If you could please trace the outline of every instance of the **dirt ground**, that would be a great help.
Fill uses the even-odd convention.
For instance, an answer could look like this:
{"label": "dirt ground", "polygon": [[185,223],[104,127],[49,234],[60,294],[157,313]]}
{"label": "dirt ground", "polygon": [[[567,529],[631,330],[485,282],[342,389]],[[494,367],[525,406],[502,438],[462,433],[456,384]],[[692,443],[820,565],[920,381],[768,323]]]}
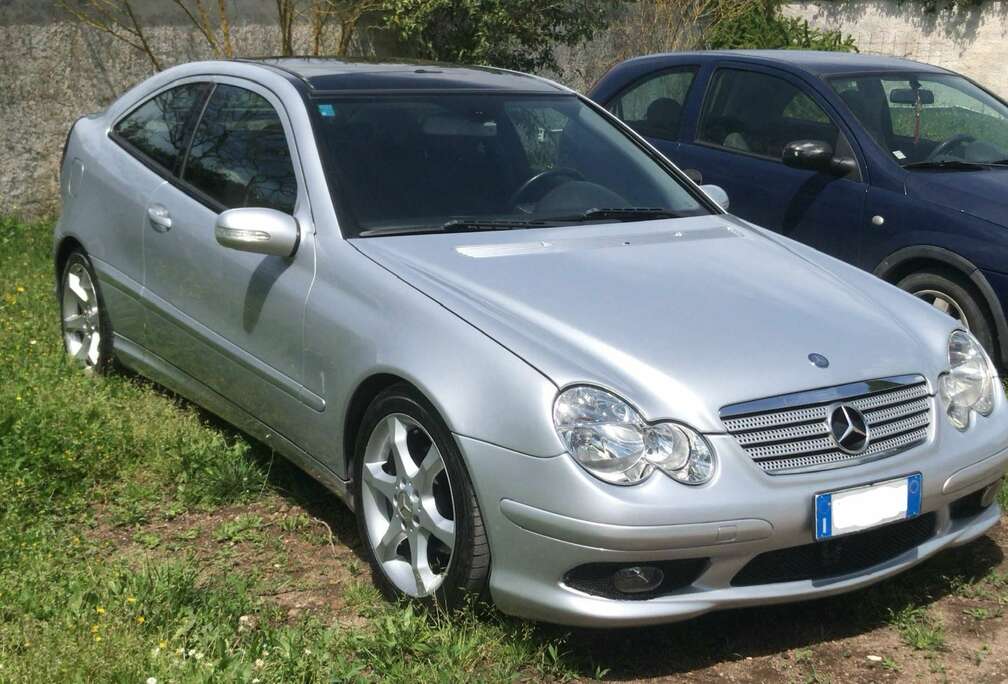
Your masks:
{"label": "dirt ground", "polygon": [[[727,611],[669,626],[627,630],[573,630],[541,625],[534,627],[541,639],[563,641],[563,656],[587,681],[602,673],[605,680],[633,682],[832,682],[939,681],[980,683],[1008,681],[1008,558],[1008,527],[1004,521],[989,534],[967,546],[945,553],[900,576],[869,589],[834,598],[785,606]],[[113,552],[147,558],[182,553],[195,554],[205,566],[224,571],[255,572],[257,592],[293,617],[312,610],[326,621],[352,626],[363,621],[360,602],[377,600],[372,593],[362,599],[359,587],[368,583],[367,567],[358,552],[353,515],[305,484],[309,494],[288,495],[266,494],[254,503],[127,527],[114,527],[100,510],[93,536]]]}

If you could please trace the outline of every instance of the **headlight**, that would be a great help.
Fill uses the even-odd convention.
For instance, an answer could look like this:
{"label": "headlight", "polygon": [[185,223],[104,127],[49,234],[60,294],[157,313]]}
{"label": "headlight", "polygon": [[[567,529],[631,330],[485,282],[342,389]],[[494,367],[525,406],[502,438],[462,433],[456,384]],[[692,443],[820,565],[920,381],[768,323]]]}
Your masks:
{"label": "headlight", "polygon": [[715,458],[712,449],[702,436],[686,426],[670,423],[647,424],[634,408],[613,394],[595,387],[578,386],[567,389],[557,397],[554,407],[554,421],[557,432],[571,456],[583,467],[596,477],[610,483],[628,485],[644,482],[656,469],[685,484],[702,484],[710,480],[715,470]]}
{"label": "headlight", "polygon": [[992,362],[980,344],[972,334],[958,329],[950,336],[948,348],[948,358],[950,370],[940,378],[940,393],[947,406],[947,414],[951,422],[960,430],[965,430],[969,425],[971,413],[975,412],[987,417],[993,410],[997,373]]}

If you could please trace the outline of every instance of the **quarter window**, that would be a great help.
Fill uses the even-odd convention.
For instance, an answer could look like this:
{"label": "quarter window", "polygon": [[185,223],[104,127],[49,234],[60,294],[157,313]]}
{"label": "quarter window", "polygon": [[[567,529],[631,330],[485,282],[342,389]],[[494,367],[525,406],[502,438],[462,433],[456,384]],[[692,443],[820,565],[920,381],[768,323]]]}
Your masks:
{"label": "quarter window", "polygon": [[667,71],[651,77],[633,86],[611,102],[606,108],[642,135],[660,138],[673,139],[678,136],[684,103],[697,71],[693,68]]}
{"label": "quarter window", "polygon": [[114,132],[120,139],[168,171],[174,173],[185,149],[189,124],[195,105],[202,102],[209,84],[205,83],[194,83],[177,87],[163,92],[145,102],[115,125]]}
{"label": "quarter window", "polygon": [[289,213],[293,212],[297,193],[297,184],[289,149],[282,123],[276,111],[266,99],[251,91],[231,85],[217,85],[194,134],[191,147],[182,175],[184,180],[226,208],[253,207],[266,207]]}
{"label": "quarter window", "polygon": [[[839,131],[829,117],[813,99],[786,80],[766,74],[734,69],[721,69],[715,74],[704,105],[698,140],[740,152],[780,159],[784,146],[796,140],[817,140],[829,143],[836,150],[840,139]],[[841,148],[849,149],[842,140]]]}

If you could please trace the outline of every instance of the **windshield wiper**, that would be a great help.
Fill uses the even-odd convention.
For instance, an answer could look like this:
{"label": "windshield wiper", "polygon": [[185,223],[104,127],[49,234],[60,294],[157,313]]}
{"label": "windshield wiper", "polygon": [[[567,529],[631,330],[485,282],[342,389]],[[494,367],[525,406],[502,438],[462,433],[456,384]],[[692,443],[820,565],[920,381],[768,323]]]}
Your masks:
{"label": "windshield wiper", "polygon": [[669,209],[642,207],[625,207],[623,208],[599,208],[591,209],[573,216],[551,217],[543,220],[554,222],[618,221],[623,222],[628,222],[672,218],[681,218],[684,214]]}
{"label": "windshield wiper", "polygon": [[971,170],[983,170],[989,168],[990,163],[971,162],[956,160],[947,160],[943,161],[927,161],[915,162],[903,165],[904,169],[919,169],[958,170],[968,171]]}
{"label": "windshield wiper", "polygon": [[475,232],[540,227],[547,225],[545,221],[512,220],[506,219],[452,219],[439,226],[428,225],[378,228],[361,231],[357,236],[364,237],[430,234],[460,232]]}

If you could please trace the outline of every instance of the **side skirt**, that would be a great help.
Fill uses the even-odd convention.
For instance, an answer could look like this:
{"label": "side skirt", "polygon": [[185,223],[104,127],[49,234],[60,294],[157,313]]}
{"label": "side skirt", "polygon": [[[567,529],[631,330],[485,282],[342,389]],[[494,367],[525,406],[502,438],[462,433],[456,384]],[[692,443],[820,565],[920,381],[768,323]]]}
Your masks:
{"label": "side skirt", "polygon": [[341,478],[324,464],[226,398],[158,356],[119,334],[114,334],[113,346],[116,357],[124,365],[175,392],[227,421],[278,452],[301,468],[331,491],[353,511],[353,498],[350,492],[349,482]]}

